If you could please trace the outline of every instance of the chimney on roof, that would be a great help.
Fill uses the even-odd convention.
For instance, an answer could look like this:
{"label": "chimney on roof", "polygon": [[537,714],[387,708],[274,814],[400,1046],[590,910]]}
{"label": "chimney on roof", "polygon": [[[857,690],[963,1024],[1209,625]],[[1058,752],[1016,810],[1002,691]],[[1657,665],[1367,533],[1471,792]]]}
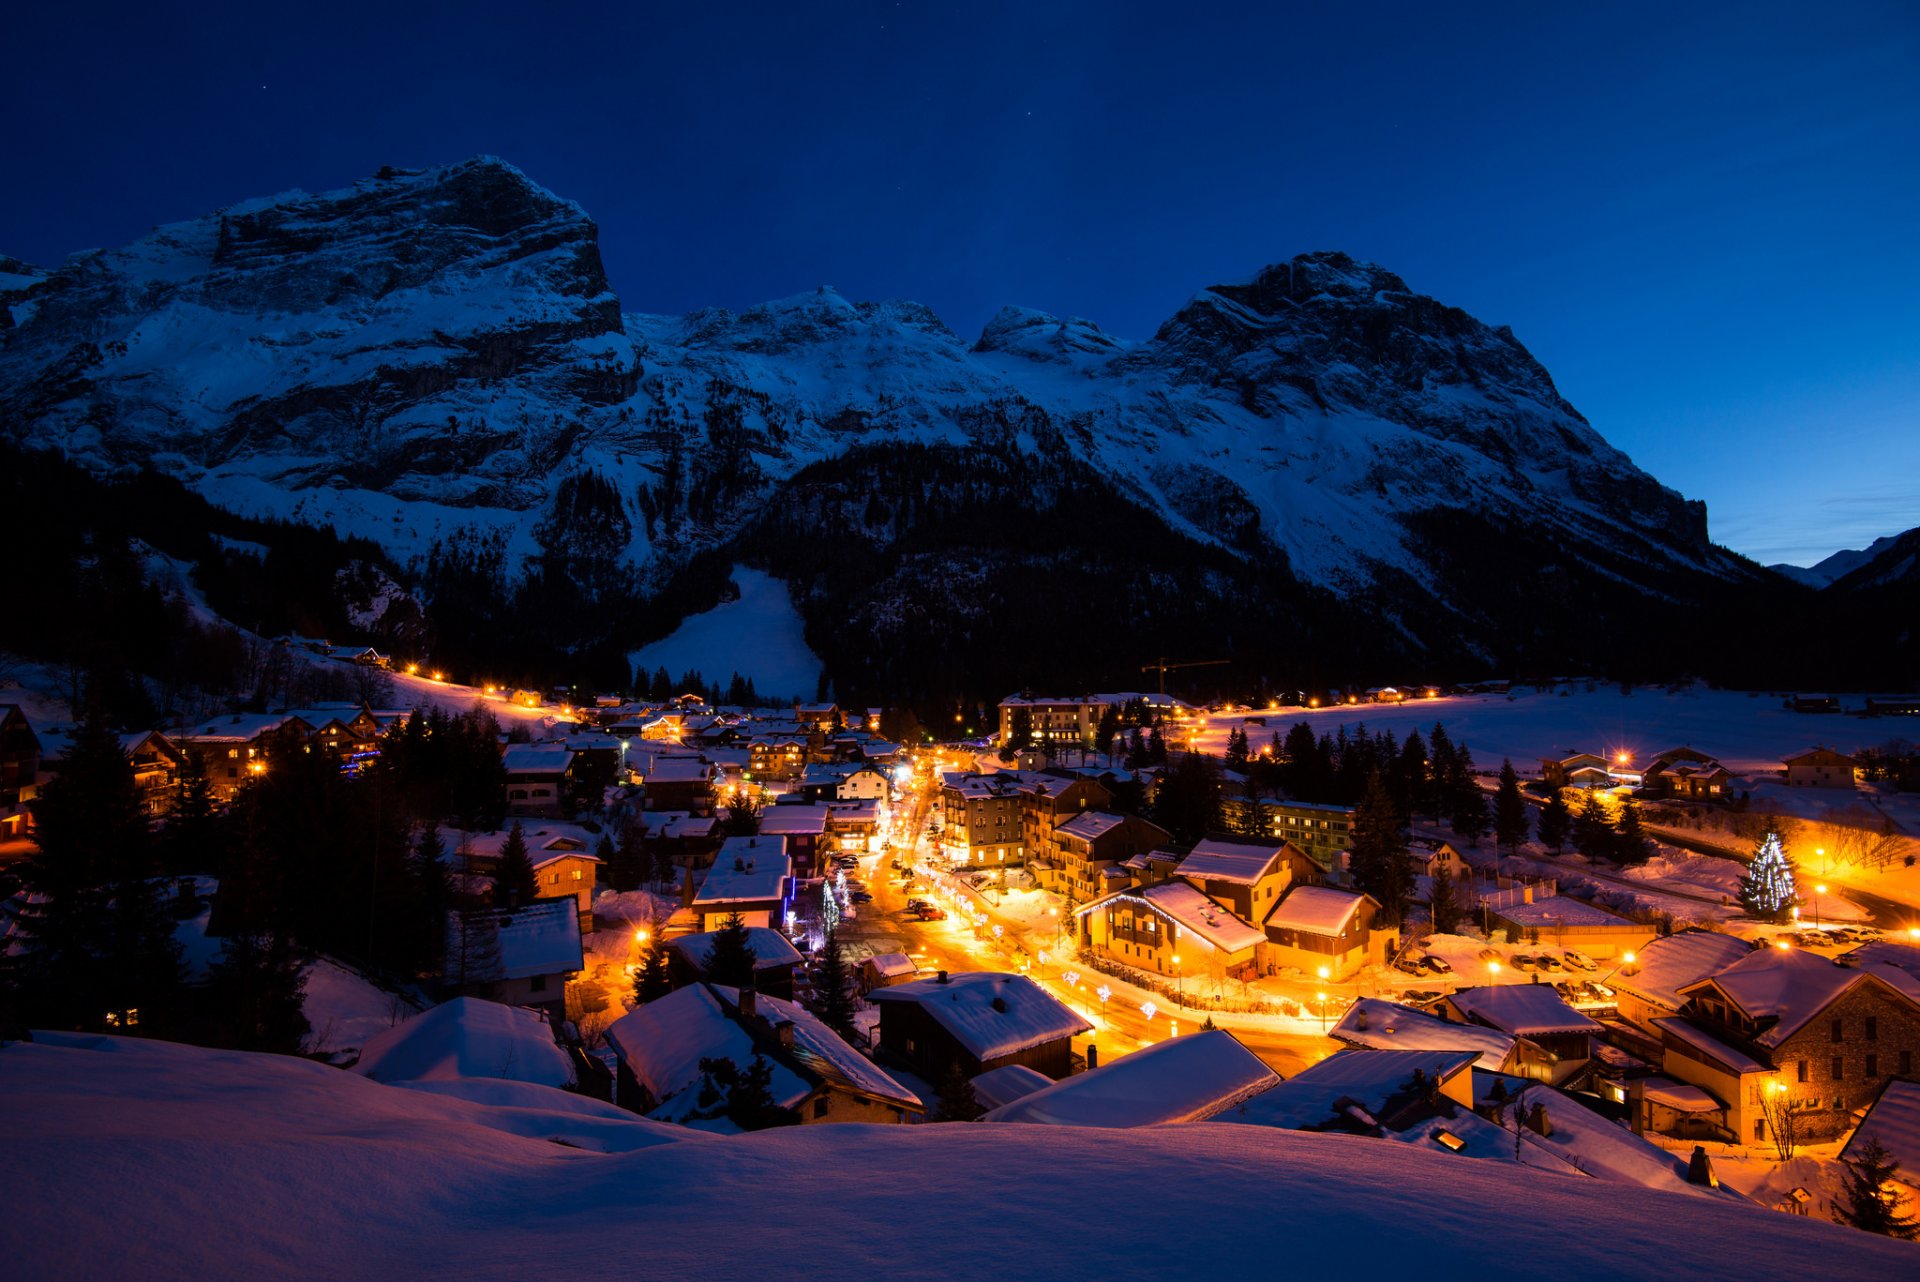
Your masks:
{"label": "chimney on roof", "polygon": [[1687,1180],[1690,1184],[1717,1189],[1719,1182],[1708,1155],[1703,1146],[1697,1144],[1688,1163]]}
{"label": "chimney on roof", "polygon": [[780,1046],[784,1049],[790,1050],[794,1047],[795,1025],[792,1020],[782,1019],[774,1025],[773,1030]]}
{"label": "chimney on roof", "polygon": [[1087,1071],[1091,1072],[1099,1067],[1097,1045],[1090,1041],[1087,1046],[1085,1057]]}
{"label": "chimney on roof", "polygon": [[937,983],[945,985],[950,983],[949,974],[945,969],[937,971]]}
{"label": "chimney on roof", "polygon": [[757,1016],[757,994],[752,985],[743,986],[739,991],[737,1007],[740,1015],[744,1018],[750,1019]]}

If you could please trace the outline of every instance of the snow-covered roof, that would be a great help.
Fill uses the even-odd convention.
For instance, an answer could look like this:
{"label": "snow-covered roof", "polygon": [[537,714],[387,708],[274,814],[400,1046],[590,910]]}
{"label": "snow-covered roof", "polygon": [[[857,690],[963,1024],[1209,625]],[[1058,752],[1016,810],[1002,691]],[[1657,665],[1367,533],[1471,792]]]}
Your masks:
{"label": "snow-covered roof", "polygon": [[1441,1084],[1475,1064],[1474,1051],[1345,1049],[1311,1066],[1282,1083],[1216,1115],[1215,1121],[1269,1126],[1285,1129],[1322,1129],[1345,1117],[1364,1125],[1372,1123],[1395,1097],[1411,1094],[1417,1073],[1433,1084]]}
{"label": "snow-covered roof", "polygon": [[1227,953],[1235,953],[1256,947],[1267,940],[1265,934],[1185,881],[1173,880],[1145,887],[1121,889],[1076,909],[1074,915],[1081,916],[1119,899],[1148,907],[1167,920],[1198,936],[1210,945]]}
{"label": "snow-covered roof", "polygon": [[1199,879],[1216,880],[1251,885],[1267,875],[1274,863],[1284,853],[1285,843],[1245,843],[1206,839],[1196,844],[1176,870],[1183,876]]}
{"label": "snow-covered roof", "polygon": [[264,714],[240,714],[203,723],[199,726],[177,737],[188,740],[232,740],[247,741],[290,726],[296,729],[310,729],[304,719],[289,713],[268,713]]}
{"label": "snow-covered roof", "polygon": [[577,1080],[568,1057],[555,1042],[552,1030],[542,1012],[472,997],[460,997],[430,1009],[368,1039],[352,1071],[382,1082],[476,1078],[502,1078],[566,1088]]}
{"label": "snow-covered roof", "polygon": [[[767,927],[751,926],[747,928],[749,950],[754,956],[756,970],[799,964],[801,956],[788,939],[778,931]],[[681,936],[673,940],[669,946],[694,965],[703,969],[713,947],[717,932],[701,932]]]}
{"label": "snow-covered roof", "polygon": [[1085,811],[1056,825],[1056,832],[1086,841],[1092,841],[1124,823],[1125,816],[1095,811]]}
{"label": "snow-covered roof", "polygon": [[[748,1029],[728,1007],[739,1001],[735,990],[695,983],[633,1009],[605,1030],[605,1040],[633,1076],[659,1102],[650,1115],[661,1120],[683,1121],[696,1107],[702,1058],[725,1058],[745,1069],[761,1051]],[[773,1062],[770,1092],[777,1106],[793,1108],[813,1093],[814,1085],[777,1060]]]}
{"label": "snow-covered roof", "polygon": [[1858,1155],[1859,1150],[1870,1140],[1877,1139],[1901,1167],[1895,1179],[1920,1189],[1920,1081],[1896,1078],[1888,1081],[1840,1154],[1843,1159]]}
{"label": "snow-covered roof", "polygon": [[1568,1006],[1557,989],[1548,983],[1481,986],[1458,990],[1447,1000],[1466,1018],[1523,1037],[1568,1033],[1593,1033],[1602,1028],[1596,1021]]}
{"label": "snow-covered roof", "polygon": [[1879,940],[1860,945],[1841,955],[1836,959],[1840,965],[1862,968],[1874,966],[1889,966],[1906,972],[1911,975],[1920,976],[1920,946],[1891,940]]}
{"label": "snow-covered roof", "polygon": [[778,900],[784,896],[792,872],[784,838],[763,836],[733,837],[723,842],[695,897],[695,904],[716,904]]}
{"label": "snow-covered roof", "polygon": [[891,952],[876,954],[866,959],[866,965],[870,966],[876,974],[883,977],[892,978],[917,974],[920,968],[918,963],[905,953]]}
{"label": "snow-covered roof", "polygon": [[759,832],[764,836],[786,836],[819,835],[825,832],[829,814],[828,807],[817,804],[808,805],[790,804],[768,806],[762,812]]}
{"label": "snow-covered roof", "polygon": [[1495,910],[1497,916],[1518,925],[1538,927],[1544,929],[1567,926],[1629,926],[1635,923],[1585,901],[1565,895],[1551,895],[1530,902],[1503,906]]}
{"label": "snow-covered roof", "polygon": [[697,784],[709,781],[714,773],[713,766],[703,758],[690,756],[656,756],[648,769],[642,772],[645,782],[652,785],[688,783]]}
{"label": "snow-covered roof", "polygon": [[1683,987],[1685,996],[1694,996],[1710,984],[1755,1022],[1775,1021],[1755,1034],[1755,1042],[1772,1048],[1783,1043],[1854,983],[1860,982],[1873,972],[1839,965],[1830,959],[1799,949],[1759,948],[1704,979]]}
{"label": "snow-covered roof", "polygon": [[1639,1079],[1639,1086],[1646,1099],[1681,1113],[1710,1113],[1720,1111],[1725,1105],[1701,1087],[1656,1075]]}
{"label": "snow-covered roof", "polygon": [[[1749,1205],[1742,1195],[1726,1188],[1715,1189],[1687,1182],[1688,1162],[1683,1155],[1654,1145],[1621,1123],[1597,1113],[1569,1095],[1546,1085],[1534,1084],[1515,1096],[1508,1107],[1513,1111],[1545,1108],[1548,1134],[1543,1136],[1528,1128],[1523,1137],[1525,1145],[1559,1155],[1584,1174],[1609,1183],[1659,1189],[1703,1198]],[[1691,1207],[1680,1214],[1691,1215]]]}
{"label": "snow-covered roof", "polygon": [[984,1111],[989,1112],[1053,1085],[1053,1080],[1029,1066],[1013,1063],[983,1073],[970,1080],[976,1101]]}
{"label": "snow-covered roof", "polygon": [[[924,1105],[921,1099],[826,1026],[814,1013],[794,1002],[763,995],[757,999],[761,1015],[774,1026],[785,1020],[793,1024],[793,1045],[782,1050],[797,1059],[801,1065],[827,1081],[884,1101],[919,1111]],[[734,990],[721,988],[721,996],[728,997]]]}
{"label": "snow-covered roof", "polygon": [[1701,930],[1687,930],[1653,940],[1637,951],[1637,965],[1631,974],[1623,968],[1607,981],[1618,990],[1670,1010],[1678,1010],[1683,1001],[1680,990],[1738,961],[1750,952],[1752,945],[1738,937]]}
{"label": "snow-covered roof", "polygon": [[1472,1051],[1477,1054],[1476,1067],[1501,1072],[1509,1058],[1516,1041],[1515,1035],[1482,1025],[1451,1022],[1381,998],[1363,997],[1358,999],[1329,1031],[1329,1036],[1350,1046],[1377,1049]]}
{"label": "snow-covered roof", "polygon": [[1773,1071],[1770,1067],[1683,1017],[1664,1017],[1651,1020],[1656,1030],[1667,1034],[1711,1059],[1739,1074],[1765,1073]]}
{"label": "snow-covered roof", "polygon": [[[476,910],[450,916],[447,950],[448,978],[452,982],[475,983],[577,972],[585,967],[577,900],[569,895],[535,902],[516,909]],[[475,939],[491,932],[497,945],[497,966],[489,956],[490,946]],[[466,933],[465,948],[462,942],[463,929]]]}
{"label": "snow-covered roof", "polygon": [[1297,930],[1328,937],[1339,937],[1350,928],[1367,896],[1331,887],[1296,885],[1274,906],[1265,919],[1265,926]]}
{"label": "snow-covered roof", "polygon": [[508,744],[503,753],[503,760],[508,774],[563,774],[570,766],[574,753],[563,744]]}
{"label": "snow-covered roof", "polygon": [[1092,1025],[1024,976],[993,972],[960,972],[943,980],[932,978],[875,990],[867,996],[874,1004],[912,1003],[920,1006],[975,1058],[985,1061],[1091,1031]]}
{"label": "snow-covered roof", "polygon": [[1279,1084],[1281,1078],[1227,1032],[1215,1029],[1169,1038],[1088,1072],[1069,1077],[984,1114],[981,1121],[1038,1123],[1115,1128],[1202,1121]]}

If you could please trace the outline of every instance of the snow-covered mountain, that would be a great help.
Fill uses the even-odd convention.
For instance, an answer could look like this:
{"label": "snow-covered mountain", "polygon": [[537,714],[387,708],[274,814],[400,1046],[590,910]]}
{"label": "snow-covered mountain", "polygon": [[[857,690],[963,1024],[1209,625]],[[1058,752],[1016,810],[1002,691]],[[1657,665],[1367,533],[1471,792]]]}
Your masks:
{"label": "snow-covered mountain", "polygon": [[[1695,599],[1697,583],[1745,583],[1753,569],[1708,542],[1704,507],[1660,485],[1590,427],[1513,334],[1414,292],[1396,275],[1337,253],[1310,253],[1200,292],[1147,340],[1118,339],[1092,323],[1009,306],[969,342],[919,303],[850,301],[829,288],[737,312],[713,309],[675,317],[626,313],[603,271],[593,220],[501,160],[484,157],[439,169],[384,172],[343,191],[275,195],[160,229],[122,249],[79,253],[51,272],[0,260],[0,411],[9,430],[106,470],[149,463],[241,513],[292,517],[375,538],[403,563],[464,529],[499,541],[509,570],[544,551],[616,556],[645,591],[664,583],[695,554],[743,537],[818,466],[848,454],[923,449],[1005,466],[1003,489],[1033,468],[1036,510],[1055,502],[1061,485],[1092,486],[1139,506],[1197,546],[1219,548],[1250,571],[1352,594],[1386,593],[1395,627],[1422,646],[1422,598],[1441,597],[1445,626],[1473,628],[1486,611],[1461,564],[1484,529],[1542,551],[1536,565],[1550,597],[1593,577],[1665,600]],[[853,523],[881,541],[903,535],[899,496],[882,493],[886,529]]]}
{"label": "snow-covered mountain", "polygon": [[1841,549],[1811,566],[1805,567],[1782,563],[1768,567],[1795,581],[1816,589],[1823,588],[1873,561],[1892,548],[1901,535],[1891,535],[1875,539],[1866,549]]}

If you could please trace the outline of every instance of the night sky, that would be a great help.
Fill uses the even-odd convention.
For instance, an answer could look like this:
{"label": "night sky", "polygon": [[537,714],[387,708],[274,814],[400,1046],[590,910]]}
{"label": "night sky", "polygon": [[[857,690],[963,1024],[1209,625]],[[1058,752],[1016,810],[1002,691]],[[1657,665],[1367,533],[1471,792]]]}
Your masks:
{"label": "night sky", "polygon": [[1920,523],[1920,6],[1896,3],[1563,6],[1311,5],[1069,4],[496,5],[389,3],[378,5],[37,6],[9,11],[0,94],[8,179],[0,185],[0,251],[44,264],[254,195],[346,185],[385,164],[419,166],[496,152],[597,217],[613,281],[630,311],[745,305],[830,283],[852,298],[914,297],[969,335],[1005,302],[1087,317],[1113,333],[1144,338],[1193,291],[1309,249],[1338,248],[1388,266],[1419,290],[1515,329],[1595,427],[1669,485],[1709,503],[1714,538],[1763,561],[1807,561]]}

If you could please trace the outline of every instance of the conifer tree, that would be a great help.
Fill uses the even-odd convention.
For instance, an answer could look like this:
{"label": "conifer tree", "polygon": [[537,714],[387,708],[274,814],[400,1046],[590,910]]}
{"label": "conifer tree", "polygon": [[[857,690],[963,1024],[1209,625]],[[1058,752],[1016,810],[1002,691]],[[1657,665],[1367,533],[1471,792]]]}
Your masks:
{"label": "conifer tree", "polygon": [[727,804],[721,826],[726,836],[752,836],[758,832],[761,820],[761,811],[745,793],[738,793]]}
{"label": "conifer tree", "polygon": [[1613,829],[1597,790],[1587,789],[1584,794],[1581,804],[1572,821],[1571,836],[1574,849],[1588,859],[1611,859]]}
{"label": "conifer tree", "polygon": [[751,946],[751,935],[740,914],[736,912],[728,915],[719,931],[715,932],[705,963],[706,977],[712,983],[739,988],[752,986],[755,959]]}
{"label": "conifer tree", "polygon": [[1538,838],[1555,855],[1560,854],[1565,846],[1571,829],[1572,817],[1560,789],[1555,787],[1542,809],[1538,822]]}
{"label": "conifer tree", "polygon": [[1391,925],[1403,921],[1412,880],[1406,836],[1400,824],[1398,812],[1377,772],[1371,776],[1353,821],[1350,869],[1355,887],[1380,902],[1384,919]]}
{"label": "conifer tree", "polygon": [[217,1045],[242,1050],[295,1055],[301,1053],[311,1029],[304,1011],[305,972],[303,960],[284,931],[246,932],[230,935],[207,979],[207,1006],[212,1015],[213,1029],[207,1040]]}
{"label": "conifer tree", "polygon": [[656,839],[648,843],[651,868],[650,877],[655,885],[664,890],[672,887],[676,880],[679,866],[676,862],[672,849],[666,841]]}
{"label": "conifer tree", "polygon": [[225,832],[218,815],[203,756],[196,747],[186,751],[180,779],[180,793],[160,835],[164,870],[171,873],[224,872],[226,863]]}
{"label": "conifer tree", "polygon": [[1456,794],[1451,820],[1454,830],[1467,840],[1468,844],[1476,847],[1491,825],[1492,819],[1485,794],[1474,784]]}
{"label": "conifer tree", "polygon": [[1853,1157],[1842,1156],[1841,1201],[1831,1212],[1834,1222],[1850,1227],[1903,1240],[1913,1240],[1920,1236],[1920,1221],[1900,1211],[1901,1196],[1893,1184],[1901,1165],[1885,1148],[1877,1136],[1871,1136]]}
{"label": "conifer tree", "polygon": [[532,903],[537,896],[537,884],[522,825],[517,820],[512,826],[500,854],[493,882],[493,902],[496,907],[524,907]]}
{"label": "conifer tree", "polygon": [[636,891],[651,873],[651,860],[644,844],[643,828],[636,821],[621,825],[611,857],[605,856],[610,888],[617,892]]}
{"label": "conifer tree", "polygon": [[1458,774],[1458,764],[1454,747],[1442,723],[1436,722],[1429,739],[1429,784],[1427,814],[1436,821],[1453,811],[1453,786]]}
{"label": "conifer tree", "polygon": [[1497,843],[1513,853],[1521,842],[1526,840],[1529,825],[1526,805],[1520,791],[1517,775],[1510,760],[1503,760],[1494,806],[1493,825]]}
{"label": "conifer tree", "polygon": [[1243,728],[1230,729],[1225,755],[1226,768],[1237,773],[1245,774],[1251,757],[1247,736]]}
{"label": "conifer tree", "polygon": [[970,1122],[980,1117],[983,1111],[972,1084],[956,1062],[942,1079],[934,1111],[930,1120],[948,1122]]}
{"label": "conifer tree", "polygon": [[727,1095],[726,1114],[735,1124],[748,1131],[795,1123],[798,1119],[789,1111],[778,1106],[771,1093],[772,1065],[763,1055],[757,1053],[747,1068],[739,1072]]}
{"label": "conifer tree", "polygon": [[1649,840],[1644,830],[1638,806],[1631,799],[1623,798],[1615,824],[1612,842],[1612,857],[1616,863],[1626,866],[1636,866],[1646,863],[1652,852]]}
{"label": "conifer tree", "polygon": [[1430,903],[1433,931],[1438,934],[1452,934],[1456,932],[1461,915],[1454,879],[1448,868],[1442,867],[1435,871],[1430,880]]}
{"label": "conifer tree", "polygon": [[417,945],[416,955],[419,968],[424,974],[437,975],[443,970],[446,939],[445,921],[453,901],[452,883],[444,857],[445,847],[437,825],[430,823],[423,828],[414,846],[410,864],[410,874],[415,886]]}
{"label": "conifer tree", "polygon": [[1763,837],[1740,884],[1738,900],[1748,915],[1758,920],[1777,922],[1785,919],[1797,896],[1792,864],[1784,851],[1778,832],[1769,830]]}
{"label": "conifer tree", "polygon": [[635,972],[634,992],[636,1003],[643,1004],[663,997],[673,991],[668,955],[668,946],[656,930],[642,956],[641,964]]}
{"label": "conifer tree", "polygon": [[827,933],[822,952],[822,963],[818,986],[819,995],[817,1013],[823,1023],[842,1038],[852,1041],[856,1036],[853,1002],[850,993],[849,977],[836,931],[831,930]]}

